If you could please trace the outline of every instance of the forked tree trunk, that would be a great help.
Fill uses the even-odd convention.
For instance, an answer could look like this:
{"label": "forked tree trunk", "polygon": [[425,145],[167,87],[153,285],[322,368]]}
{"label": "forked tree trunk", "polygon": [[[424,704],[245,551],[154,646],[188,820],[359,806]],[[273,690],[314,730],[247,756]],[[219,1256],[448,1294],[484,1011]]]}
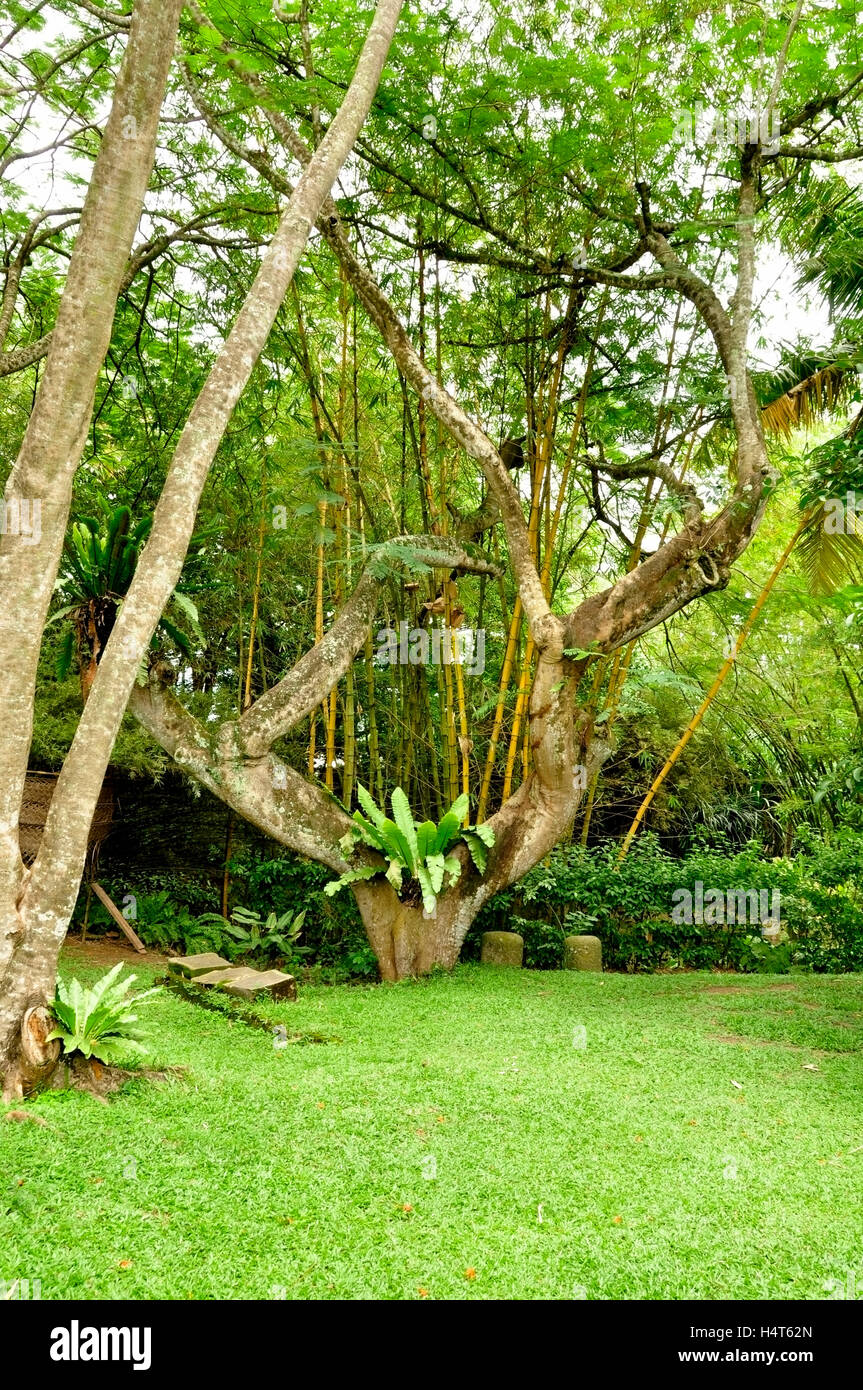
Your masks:
{"label": "forked tree trunk", "polygon": [[[435,968],[450,969],[456,964],[466,935],[480,910],[497,893],[517,882],[557,844],[578,807],[585,778],[576,772],[578,757],[592,771],[598,770],[607,753],[607,746],[596,738],[574,750],[571,745],[573,732],[587,728],[581,716],[573,718],[570,699],[563,693],[555,722],[538,736],[546,715],[536,691],[532,703],[531,729],[534,754],[541,766],[551,756],[557,772],[556,784],[549,785],[533,772],[492,820],[495,837],[484,875],[477,873],[464,844],[453,850],[463,866],[460,878],[438,896],[435,913],[426,915],[420,903],[400,900],[384,877],[354,885],[354,892],[371,947],[375,953],[383,980],[393,981],[428,973]],[[552,671],[541,674],[541,683],[555,684]],[[560,683],[565,688],[569,683],[561,672]]]}

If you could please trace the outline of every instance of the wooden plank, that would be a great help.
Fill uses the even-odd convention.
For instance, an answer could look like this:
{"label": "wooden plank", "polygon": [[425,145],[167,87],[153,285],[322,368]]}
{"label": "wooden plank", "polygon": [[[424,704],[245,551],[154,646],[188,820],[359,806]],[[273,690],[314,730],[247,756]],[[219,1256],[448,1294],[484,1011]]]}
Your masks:
{"label": "wooden plank", "polygon": [[146,953],[146,948],[107,893],[97,882],[93,881],[92,885],[93,891],[115,922],[122,930],[134,948],[139,953]]}

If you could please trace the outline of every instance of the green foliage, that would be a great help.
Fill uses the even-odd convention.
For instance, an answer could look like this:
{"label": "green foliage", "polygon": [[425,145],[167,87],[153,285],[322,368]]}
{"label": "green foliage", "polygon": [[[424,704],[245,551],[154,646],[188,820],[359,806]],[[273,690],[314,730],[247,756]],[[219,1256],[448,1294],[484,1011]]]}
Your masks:
{"label": "green foliage", "polygon": [[809,453],[799,502],[802,509],[814,508],[812,520],[798,542],[796,552],[810,588],[815,595],[827,595],[860,578],[863,567],[863,518],[859,526],[847,508],[847,495],[857,500],[863,513],[863,431],[857,430],[851,434],[842,434],[823,443]]}
{"label": "green foliage", "polygon": [[[356,790],[365,814],[357,810],[354,814],[355,827],[339,842],[346,856],[350,855],[359,842],[379,852],[387,861],[386,870],[377,865],[365,865],[348,871],[325,887],[325,893],[331,895],[352,882],[372,878],[383,871],[397,894],[402,892],[404,872],[418,884],[425,911],[433,913],[446,876],[451,886],[461,875],[461,861],[449,850],[460,840],[464,841],[479,872],[484,873],[487,862],[487,851],[494,843],[494,833],[487,824],[463,828],[461,823],[469,808],[468,794],[460,795],[438,825],[431,821],[414,822],[405,792],[398,787],[390,794],[394,820],[388,819],[365,787],[359,785]],[[410,883],[405,893],[411,897]]]}
{"label": "green foliage", "polygon": [[[134,526],[129,506],[114,505],[98,493],[95,500],[101,513],[101,517],[85,516],[74,522],[64,546],[65,567],[61,569],[57,587],[64,606],[50,618],[50,623],[67,620],[72,624],[63,631],[56,662],[57,679],[64,680],[70,669],[77,650],[80,654],[82,647],[97,653],[109,638],[120,605],[132,581],[139,557],[152,528],[152,516],[144,516]],[[163,614],[156,629],[189,659],[194,655],[193,639],[173,620]],[[202,647],[206,645],[196,606],[187,594],[175,592],[170,599]],[[150,647],[158,647],[158,638],[154,635]]]}
{"label": "green foliage", "polygon": [[292,912],[301,902],[306,915],[303,925],[305,962],[314,961],[313,971],[329,978],[377,978],[377,963],[369,945],[353,894],[341,894],[334,898],[326,896],[323,891],[331,872],[322,865],[285,851],[276,858],[264,858],[248,855],[232,861],[230,868],[235,891],[242,899],[244,906],[261,914]]}
{"label": "green foliage", "polygon": [[847,314],[860,315],[863,304],[863,201],[859,189],[834,176],[806,181],[805,189],[797,202],[797,247],[803,246],[810,253],[800,272],[798,282],[802,289],[816,286],[829,301],[831,316],[840,317]]}
{"label": "green foliage", "polygon": [[[241,906],[235,907],[229,920],[214,912],[199,912],[177,900],[179,892],[199,901],[199,896],[185,883],[153,891],[135,893],[135,915],[130,921],[144,944],[165,952],[176,952],[186,955],[214,952],[232,960],[250,957],[296,961],[309,953],[309,948],[297,946],[306,917],[306,910],[271,912],[265,918],[256,910]],[[112,919],[99,902],[92,902],[91,925],[113,927]]]}
{"label": "green foliage", "polygon": [[133,528],[130,509],[123,504],[112,509],[106,499],[102,499],[103,518],[86,517],[74,522],[64,548],[67,566],[61,580],[63,594],[73,602],[107,597],[120,598],[126,593],[133,577],[138,558],[152,527],[152,517],[146,515]]}
{"label": "green foliage", "polygon": [[792,967],[794,956],[793,947],[787,942],[772,944],[763,939],[751,938],[744,942],[740,957],[741,969],[760,974],[787,974]]}
{"label": "green foliage", "polygon": [[[151,891],[135,891],[135,915],[129,921],[144,944],[160,951],[193,954],[223,950],[223,932],[205,915],[200,915],[178,900],[178,889],[173,886]],[[93,898],[90,909],[90,926],[113,928],[113,920],[101,903]],[[115,885],[109,880],[105,885],[115,900],[122,904],[126,893],[126,885]],[[76,923],[83,919],[85,891],[81,893],[76,910]],[[183,887],[188,894],[189,888],[187,884]]]}
{"label": "green foliage", "polygon": [[[802,969],[826,974],[863,970],[863,836],[848,830],[834,842],[813,842],[810,849],[792,859],[765,859],[756,843],[734,854],[699,849],[680,859],[663,852],[649,834],[639,841],[618,870],[616,845],[559,849],[513,888],[495,897],[483,910],[469,932],[464,957],[477,959],[482,931],[512,926],[525,937],[525,964],[534,968],[555,967],[560,961],[556,943],[567,934],[597,934],[602,941],[604,964],[609,970],[730,969],[763,973]],[[783,938],[775,946],[762,939],[760,924],[747,921],[715,925],[672,921],[674,891],[685,888],[694,894],[698,881],[706,888],[779,892]]]}
{"label": "green foliage", "polygon": [[220,938],[220,950],[233,958],[253,957],[276,958],[287,961],[307,953],[307,948],[297,946],[306,916],[305,909],[295,913],[288,910],[281,914],[271,911],[265,919],[256,910],[236,906],[229,921],[219,914],[205,914],[197,919],[198,924],[214,927]]}
{"label": "green foliage", "polygon": [[549,923],[537,918],[514,915],[507,919],[510,929],[522,936],[524,944],[523,966],[530,969],[556,969],[562,966],[565,931],[557,924]]}
{"label": "green foliage", "polygon": [[49,1035],[49,1039],[60,1039],[65,1055],[79,1054],[86,1058],[94,1058],[108,1065],[123,1065],[140,1060],[148,1055],[148,1049],[143,1044],[144,1033],[136,1027],[137,1015],[133,1008],[143,999],[159,991],[155,989],[145,991],[131,998],[127,997],[129,989],[137,977],[132,974],[121,981],[118,977],[123,967],[121,962],[105,975],[92,988],[86,989],[76,977],[67,983],[58,979],[56,996],[51,1009],[57,1025]]}
{"label": "green foliage", "polygon": [[[40,659],[33,738],[31,749],[31,766],[43,770],[59,770],[73,738],[81,713],[81,691],[78,676],[70,674],[64,679],[58,679],[59,652],[65,640],[75,641],[71,624],[61,633],[57,624],[46,630]],[[169,763],[168,756],[131,715],[125,715],[112,755],[112,765],[137,778],[144,777],[157,782]]]}

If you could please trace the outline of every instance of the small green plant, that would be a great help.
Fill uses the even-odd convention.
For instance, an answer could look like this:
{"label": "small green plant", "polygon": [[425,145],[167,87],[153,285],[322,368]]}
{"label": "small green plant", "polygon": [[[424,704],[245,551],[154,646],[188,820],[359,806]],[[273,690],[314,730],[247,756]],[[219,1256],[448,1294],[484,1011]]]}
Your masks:
{"label": "small green plant", "polygon": [[[64,563],[57,586],[65,605],[49,621],[66,623],[57,661],[57,678],[64,679],[76,658],[81,677],[83,693],[85,700],[93,681],[101,654],[111,634],[122,602],[132,581],[140,554],[150,534],[154,518],[148,514],[133,525],[130,509],[123,505],[114,506],[107,498],[97,497],[101,517],[83,517],[74,522],[64,546]],[[188,595],[175,591],[170,600],[193,633],[192,637],[164,614],[159,620],[157,631],[170,639],[185,657],[192,659],[195,639],[202,646],[207,645],[199,623],[197,608]],[[158,648],[160,638],[153,636],[150,649]]]}
{"label": "small green plant", "polygon": [[199,923],[211,923],[232,939],[230,945],[223,943],[223,947],[233,955],[256,955],[288,957],[305,953],[305,949],[296,945],[301,933],[306,914],[304,909],[295,914],[289,911],[279,915],[271,911],[264,921],[258,912],[240,907],[233,909],[230,922],[219,914],[205,914],[197,919]]}
{"label": "small green plant", "polygon": [[136,1027],[137,1015],[133,1010],[139,1001],[159,991],[151,989],[129,998],[127,993],[137,976],[131,975],[121,981],[117,978],[124,965],[120,962],[90,989],[85,989],[76,977],[66,986],[59,980],[52,1010],[57,1026],[49,1035],[49,1039],[60,1039],[65,1055],[79,1054],[86,1058],[94,1058],[105,1064],[123,1064],[146,1057],[148,1051],[142,1041],[144,1034]]}
{"label": "small green plant", "polygon": [[457,799],[438,825],[431,821],[414,822],[406,795],[400,787],[391,793],[393,820],[388,818],[365,787],[358,785],[357,795],[364,812],[356,811],[353,816],[355,826],[342,838],[340,845],[347,858],[360,842],[378,851],[387,860],[387,867],[367,865],[346,871],[340,878],[327,884],[323,890],[329,897],[351,882],[370,879],[383,871],[397,894],[402,894],[405,871],[418,886],[425,910],[432,914],[446,875],[451,886],[461,874],[461,862],[449,851],[460,840],[464,841],[479,872],[485,873],[488,848],[494,845],[494,833],[487,824],[463,828],[462,822],[469,808],[469,798],[465,793]]}
{"label": "small green plant", "polygon": [[793,952],[790,943],[784,942],[773,944],[758,937],[747,940],[741,953],[740,966],[742,970],[762,974],[787,974],[793,962]]}
{"label": "small green plant", "polygon": [[[174,893],[164,889],[152,892],[135,892],[134,911],[129,914],[129,921],[144,944],[164,952],[177,952],[190,955],[212,951],[219,952],[223,949],[225,921],[220,917],[215,917],[218,927],[209,922],[200,925],[202,919],[197,917],[185,906],[176,902]],[[91,927],[113,929],[115,924],[105,908],[94,899],[90,906],[89,921]],[[115,888],[118,898],[123,898],[123,888]]]}

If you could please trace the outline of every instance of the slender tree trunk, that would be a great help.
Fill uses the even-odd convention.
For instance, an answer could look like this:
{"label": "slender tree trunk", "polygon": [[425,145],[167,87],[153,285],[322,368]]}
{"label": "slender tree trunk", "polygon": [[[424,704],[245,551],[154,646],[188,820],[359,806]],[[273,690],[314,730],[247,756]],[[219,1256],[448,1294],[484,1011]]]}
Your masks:
{"label": "slender tree trunk", "polygon": [[0,534],[0,592],[4,596],[0,623],[0,703],[4,716],[4,732],[0,747],[0,986],[22,928],[17,909],[25,876],[18,843],[18,818],[30,748],[36,675],[43,629],[62,550],[70,506],[72,481],[87,438],[97,378],[108,347],[116,302],[128,261],[154,159],[158,121],[182,6],[181,0],[138,0],[116,83],[111,112],[102,135],[39,389],[21,447],[5,491],[6,500],[21,499],[40,510],[41,538],[38,545],[24,544],[20,536]]}
{"label": "slender tree trunk", "polygon": [[[76,248],[86,250],[73,277],[74,256],[46,367],[46,381],[57,361],[57,398],[40,412],[44,383],[10,484],[13,493],[40,497],[39,478],[52,499],[48,555],[41,554],[37,601],[27,599],[34,564],[22,565],[20,545],[8,554],[11,585],[2,589],[13,610],[19,597],[27,616],[26,637],[33,649],[29,659],[0,662],[0,681],[11,679],[23,728],[3,744],[3,797],[0,807],[0,953],[0,1065],[5,1095],[20,1094],[52,1059],[44,1057],[45,1005],[53,992],[59,950],[77,897],[92,817],[107,764],[148,643],[181,572],[202,491],[218,447],[239,398],[264,347],[310,233],[371,106],[404,0],[380,0],[353,78],[339,110],[291,196],[236,321],[207,378],[178,442],[147,543],[106,650],[56,788],[35,863],[25,879],[17,839],[18,810],[32,722],[33,685],[41,631],[59,561],[73,475],[89,425],[96,375],[109,340],[114,308],[153,157],[158,113],[176,33],[180,0],[138,0],[115,102],[96,164],[91,188]],[[132,116],[143,125],[146,158],[122,148],[123,132],[116,129],[132,94]],[[107,237],[107,280],[102,269],[100,231]],[[92,225],[97,210],[112,218],[107,229]],[[10,645],[8,624],[0,637],[0,653]],[[21,610],[15,619],[15,636],[21,635]],[[49,424],[61,438],[45,437]],[[83,361],[78,338],[85,338]]]}

